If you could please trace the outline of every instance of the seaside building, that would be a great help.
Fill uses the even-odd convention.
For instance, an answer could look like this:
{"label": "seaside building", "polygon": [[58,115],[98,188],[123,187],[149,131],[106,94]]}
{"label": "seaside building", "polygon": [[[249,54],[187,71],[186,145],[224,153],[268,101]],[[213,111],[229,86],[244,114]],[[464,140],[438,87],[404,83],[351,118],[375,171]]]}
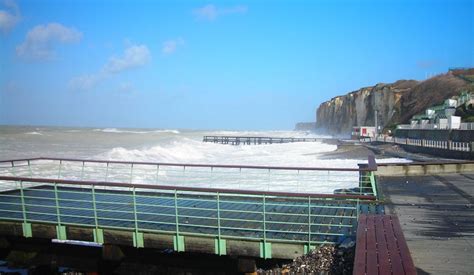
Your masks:
{"label": "seaside building", "polygon": [[397,129],[405,129],[403,130],[411,129],[418,130],[422,129],[431,130],[468,129],[472,128],[471,123],[461,123],[461,117],[455,115],[458,108],[464,105],[464,109],[472,109],[474,101],[474,95],[468,92],[463,92],[459,95],[445,100],[443,104],[430,107],[425,110],[425,113],[413,116],[409,124],[401,124],[397,126]]}
{"label": "seaside building", "polygon": [[351,139],[356,140],[363,138],[375,138],[376,134],[376,127],[372,126],[354,126],[351,135]]}

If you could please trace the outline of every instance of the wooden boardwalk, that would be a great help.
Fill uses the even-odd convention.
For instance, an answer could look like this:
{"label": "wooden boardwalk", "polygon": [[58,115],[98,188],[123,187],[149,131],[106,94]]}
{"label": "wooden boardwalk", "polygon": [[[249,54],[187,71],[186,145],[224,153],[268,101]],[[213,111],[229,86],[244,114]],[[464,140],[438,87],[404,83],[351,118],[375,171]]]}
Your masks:
{"label": "wooden boardwalk", "polygon": [[386,212],[398,216],[415,265],[419,274],[474,274],[474,174],[444,174],[433,176],[387,177],[378,177],[378,183],[383,197],[386,201]]}

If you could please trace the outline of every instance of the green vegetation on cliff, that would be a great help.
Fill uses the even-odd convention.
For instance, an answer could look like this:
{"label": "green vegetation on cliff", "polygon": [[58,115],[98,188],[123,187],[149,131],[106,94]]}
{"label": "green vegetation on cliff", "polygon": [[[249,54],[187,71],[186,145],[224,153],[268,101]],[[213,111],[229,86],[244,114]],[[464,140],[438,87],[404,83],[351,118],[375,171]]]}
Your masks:
{"label": "green vegetation on cliff", "polygon": [[378,124],[385,128],[398,124],[402,124],[409,123],[412,116],[424,112],[428,107],[441,104],[447,99],[458,95],[463,91],[474,91],[474,84],[466,79],[471,74],[466,74],[466,69],[462,76],[451,71],[423,81],[407,80],[400,80],[394,83],[386,84],[378,84],[374,86],[362,88],[346,95],[334,97],[330,100],[323,103],[318,107],[317,112],[316,124],[318,129],[323,129],[333,134],[349,134],[354,126],[371,126],[375,124],[375,110],[378,114]]}

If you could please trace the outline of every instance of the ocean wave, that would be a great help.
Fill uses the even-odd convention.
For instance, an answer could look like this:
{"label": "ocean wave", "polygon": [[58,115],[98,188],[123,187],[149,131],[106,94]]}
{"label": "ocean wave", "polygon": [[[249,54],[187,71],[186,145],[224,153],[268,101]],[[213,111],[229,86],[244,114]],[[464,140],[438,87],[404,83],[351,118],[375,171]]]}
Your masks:
{"label": "ocean wave", "polygon": [[32,132],[28,132],[24,134],[31,135],[43,135],[43,134],[39,132],[34,131]]}
{"label": "ocean wave", "polygon": [[113,128],[105,128],[103,129],[93,129],[94,132],[114,133],[120,133],[139,134],[144,134],[163,133],[168,133],[177,134],[181,133],[177,130],[169,129],[160,130],[140,131],[128,130]]}
{"label": "ocean wave", "polygon": [[[311,167],[322,166],[327,167],[328,161],[319,159],[314,155],[307,155],[308,152],[317,154],[336,150],[338,146],[316,142],[304,143],[270,144],[266,145],[250,146],[243,145],[239,146],[232,146],[210,143],[204,143],[198,140],[180,137],[171,142],[150,147],[138,149],[130,149],[123,147],[116,147],[95,157],[99,158],[115,160],[161,162],[217,164],[250,165],[285,166],[298,166]],[[357,163],[353,160],[348,167],[357,167]]]}

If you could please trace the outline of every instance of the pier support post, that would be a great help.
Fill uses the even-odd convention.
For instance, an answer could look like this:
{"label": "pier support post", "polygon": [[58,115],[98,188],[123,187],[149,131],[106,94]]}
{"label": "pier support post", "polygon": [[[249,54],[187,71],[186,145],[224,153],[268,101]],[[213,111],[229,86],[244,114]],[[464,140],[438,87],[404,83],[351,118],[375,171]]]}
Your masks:
{"label": "pier support post", "polygon": [[23,225],[22,226],[23,236],[27,238],[32,237],[32,228],[31,223],[27,223],[25,222],[21,224]]}
{"label": "pier support post", "polygon": [[216,238],[215,241],[215,254],[220,255],[226,255],[227,250],[226,247],[226,240],[218,238]]}
{"label": "pier support post", "polygon": [[98,228],[94,228],[96,229],[93,229],[94,242],[98,243],[103,244],[104,242],[103,230]]}
{"label": "pier support post", "polygon": [[134,247],[139,248],[143,248],[144,246],[144,242],[143,233],[139,232],[133,232],[133,243]]}
{"label": "pier support post", "polygon": [[317,246],[305,244],[304,247],[304,254],[308,254],[310,251],[315,249],[316,247]]}
{"label": "pier support post", "polygon": [[57,225],[56,227],[57,239],[60,240],[67,240],[66,227],[61,225]]}
{"label": "pier support post", "polygon": [[185,245],[184,236],[176,235],[173,238],[174,250],[178,252],[184,252],[185,250]]}
{"label": "pier support post", "polygon": [[263,241],[261,242],[260,243],[260,257],[265,259],[269,259],[272,258],[272,244],[268,242]]}

